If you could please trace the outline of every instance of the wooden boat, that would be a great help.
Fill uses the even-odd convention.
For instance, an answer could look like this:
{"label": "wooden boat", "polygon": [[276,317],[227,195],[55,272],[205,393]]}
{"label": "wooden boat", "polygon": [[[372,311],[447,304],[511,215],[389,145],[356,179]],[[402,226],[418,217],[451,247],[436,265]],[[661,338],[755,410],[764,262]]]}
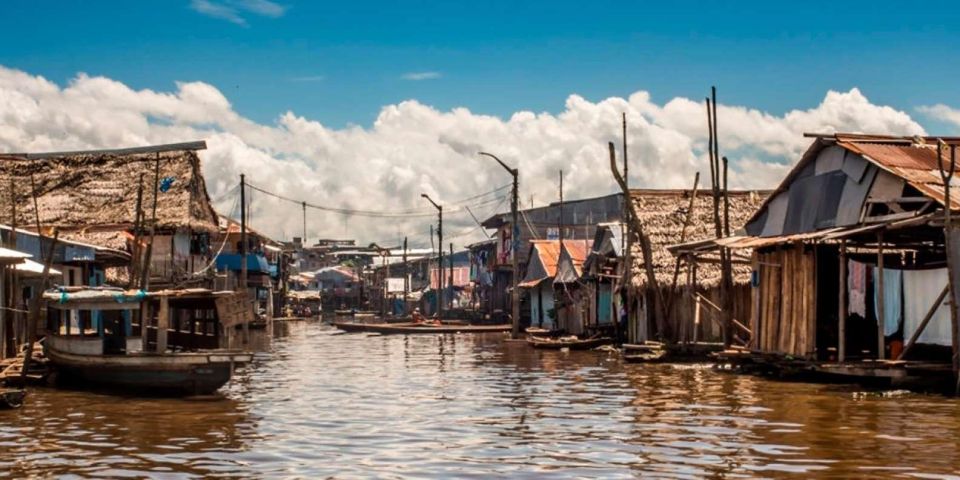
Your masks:
{"label": "wooden boat", "polygon": [[536,327],[530,327],[525,329],[525,334],[526,332],[529,336],[536,337],[548,337],[553,336],[556,332],[552,330]]}
{"label": "wooden boat", "polygon": [[385,334],[425,334],[448,333],[486,333],[510,331],[512,327],[508,324],[490,325],[476,325],[444,323],[440,325],[434,325],[410,322],[404,323],[368,323],[346,322],[334,322],[333,325],[339,329],[348,332],[367,332]]}
{"label": "wooden boat", "polygon": [[[43,344],[44,353],[54,370],[58,382],[85,387],[105,387],[125,393],[142,393],[172,395],[199,395],[212,393],[228,382],[236,365],[251,362],[252,353],[218,348],[221,343],[220,333],[247,317],[219,307],[222,297],[230,302],[232,293],[221,295],[209,291],[191,290],[155,292],[124,291],[103,288],[50,292],[43,293],[53,321]],[[156,312],[156,318],[148,318],[146,325],[136,325],[131,322],[145,306],[149,306],[148,312]],[[71,321],[71,312],[91,311],[91,315],[78,315],[80,322]],[[101,321],[93,324],[94,312],[100,312]]]}
{"label": "wooden boat", "polygon": [[700,342],[690,343],[665,343],[649,341],[639,344],[623,344],[623,359],[630,363],[684,363],[712,361],[712,354],[723,350],[723,345],[719,343]]}
{"label": "wooden boat", "polygon": [[20,408],[23,404],[24,399],[26,394],[24,390],[0,390],[0,410]]}
{"label": "wooden boat", "polygon": [[80,385],[89,384],[135,392],[187,395],[200,395],[213,393],[228,382],[236,365],[251,362],[252,354],[238,351],[220,350],[173,353],[154,353],[146,352],[109,355],[95,351],[98,343],[102,347],[102,338],[85,338],[73,339],[51,335],[45,342],[45,353],[56,369],[58,381]]}
{"label": "wooden boat", "polygon": [[529,337],[526,342],[535,348],[548,349],[560,349],[567,348],[571,350],[587,350],[611,343],[612,339],[608,337],[597,337],[585,339],[581,339],[576,337],[562,337],[558,338],[540,337]]}

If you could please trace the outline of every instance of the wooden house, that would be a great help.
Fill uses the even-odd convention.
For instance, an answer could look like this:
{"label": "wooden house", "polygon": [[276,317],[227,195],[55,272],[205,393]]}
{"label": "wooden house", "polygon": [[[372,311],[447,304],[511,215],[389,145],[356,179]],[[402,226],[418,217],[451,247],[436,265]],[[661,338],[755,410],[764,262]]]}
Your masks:
{"label": "wooden house", "polygon": [[949,307],[948,257],[958,252],[948,248],[944,231],[945,212],[960,210],[957,192],[946,197],[940,166],[951,176],[949,158],[960,139],[945,139],[950,146],[938,155],[936,139],[837,134],[818,136],[783,182],[746,222],[744,235],[718,240],[714,244],[732,249],[752,249],[753,309],[749,325],[753,333],[749,348],[754,352],[811,363],[812,368],[826,373],[899,379],[950,368],[950,360],[956,350],[957,327],[952,321]]}
{"label": "wooden house", "polygon": [[[584,240],[564,240],[562,246],[560,240],[532,240],[530,244],[527,264],[525,269],[526,275],[519,284],[520,288],[526,290],[529,296],[530,316],[530,326],[547,330],[561,330],[579,334],[581,322],[567,323],[571,318],[580,318],[562,311],[570,302],[566,297],[557,302],[557,290],[554,283],[556,279],[562,252],[567,250],[567,256],[578,258],[581,267],[587,246]],[[561,295],[565,291],[561,288]]]}
{"label": "wooden house", "polygon": [[[697,261],[675,256],[669,248],[676,244],[715,239],[716,233],[713,212],[712,192],[687,190],[631,189],[631,199],[650,240],[656,289],[650,282],[639,243],[634,241],[631,248],[632,270],[627,273],[633,301],[625,339],[634,344],[654,339],[669,342],[701,341],[719,341],[722,334],[716,307],[722,304],[720,297],[721,270],[716,258],[701,258]],[[734,260],[733,317],[742,323],[751,317],[752,306],[750,292],[751,271],[748,257],[741,257]],[[769,195],[768,191],[729,191],[729,213],[731,227],[738,228],[744,224]],[[662,308],[656,308],[655,302],[661,302]]]}
{"label": "wooden house", "polygon": [[[37,223],[46,233],[57,228],[61,238],[127,252],[151,250],[150,258],[145,262],[133,262],[138,277],[145,263],[149,267],[149,287],[154,288],[213,285],[213,269],[208,268],[213,258],[209,240],[218,230],[217,218],[208,195],[197,152],[205,148],[205,142],[187,143],[109,150],[39,153],[18,153],[0,154],[0,198],[14,200],[17,208],[0,212],[0,222],[36,230]],[[130,272],[128,268],[111,268],[106,273],[109,284],[128,285]]]}

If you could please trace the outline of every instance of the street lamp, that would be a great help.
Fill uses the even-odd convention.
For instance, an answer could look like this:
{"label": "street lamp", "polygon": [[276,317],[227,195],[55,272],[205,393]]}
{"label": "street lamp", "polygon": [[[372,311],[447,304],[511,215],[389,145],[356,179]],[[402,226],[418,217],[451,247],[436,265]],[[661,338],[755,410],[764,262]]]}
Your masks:
{"label": "street lamp", "polygon": [[443,248],[442,225],[442,220],[443,210],[442,206],[433,201],[427,194],[423,193],[420,196],[430,202],[438,211],[438,230],[437,228],[439,250],[438,263],[438,285],[439,289],[437,306],[437,318],[442,321],[443,303],[443,274],[444,270],[443,263]]}
{"label": "street lamp", "polygon": [[478,154],[492,158],[511,174],[513,178],[512,199],[511,205],[512,221],[511,249],[512,261],[512,293],[511,297],[512,317],[512,336],[514,339],[519,338],[520,330],[520,314],[519,279],[518,275],[519,271],[518,257],[520,230],[518,220],[518,182],[519,170],[516,168],[511,168],[493,154],[482,152]]}

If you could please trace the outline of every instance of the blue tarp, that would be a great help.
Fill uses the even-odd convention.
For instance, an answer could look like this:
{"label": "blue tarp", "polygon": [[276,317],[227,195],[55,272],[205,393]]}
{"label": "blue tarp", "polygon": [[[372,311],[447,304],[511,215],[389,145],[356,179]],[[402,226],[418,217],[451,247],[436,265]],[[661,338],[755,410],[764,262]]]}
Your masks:
{"label": "blue tarp", "polygon": [[[241,271],[242,269],[241,261],[242,257],[240,254],[228,253],[221,253],[216,260],[216,267],[218,271],[226,270]],[[270,273],[270,268],[264,256],[252,253],[247,255],[247,268],[249,272],[253,272]]]}

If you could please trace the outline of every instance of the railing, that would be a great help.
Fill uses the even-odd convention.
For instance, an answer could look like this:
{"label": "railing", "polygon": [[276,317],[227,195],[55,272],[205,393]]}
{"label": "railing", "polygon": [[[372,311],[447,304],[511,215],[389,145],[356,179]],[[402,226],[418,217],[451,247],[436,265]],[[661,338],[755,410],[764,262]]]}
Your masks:
{"label": "railing", "polygon": [[[717,313],[722,313],[724,310],[699,293],[695,293],[695,308],[693,338],[695,344],[697,340],[698,327],[700,323],[701,313],[701,304],[705,303]],[[731,323],[738,331],[733,332],[733,339],[742,345],[747,346],[752,338],[752,331],[746,326],[731,316]],[[715,315],[709,316],[718,324],[722,331],[726,329],[726,325]],[[742,338],[738,333],[746,333],[746,339]]]}

